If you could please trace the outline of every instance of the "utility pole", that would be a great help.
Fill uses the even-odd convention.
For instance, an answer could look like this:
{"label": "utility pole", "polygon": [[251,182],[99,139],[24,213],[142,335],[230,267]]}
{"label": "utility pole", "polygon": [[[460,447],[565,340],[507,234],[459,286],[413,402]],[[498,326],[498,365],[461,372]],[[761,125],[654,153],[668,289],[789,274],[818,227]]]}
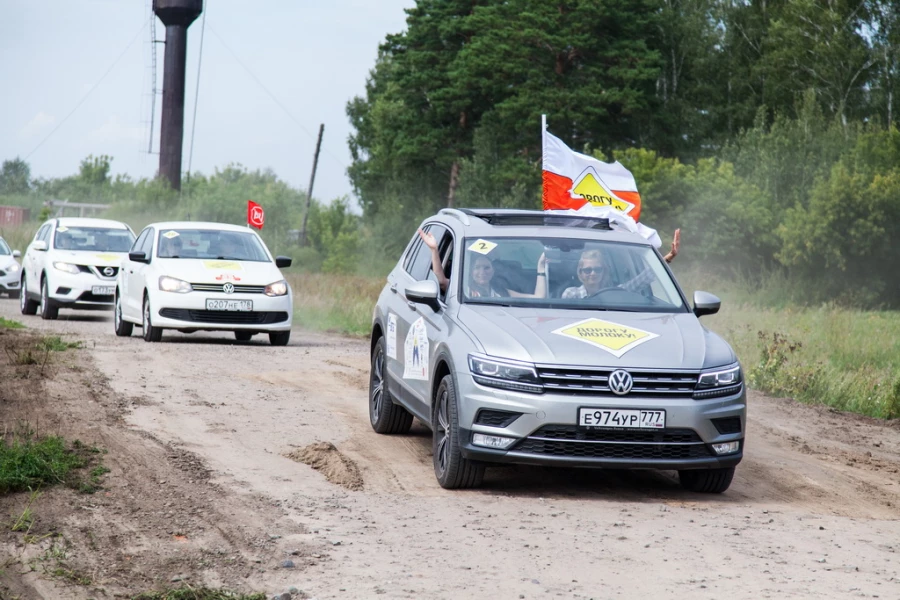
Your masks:
{"label": "utility pole", "polygon": [[320,150],[324,129],[324,124],[320,124],[320,126],[312,170],[311,177],[308,189],[306,209],[304,216],[300,238],[300,242],[303,247],[307,244],[307,226],[312,196],[314,182]]}

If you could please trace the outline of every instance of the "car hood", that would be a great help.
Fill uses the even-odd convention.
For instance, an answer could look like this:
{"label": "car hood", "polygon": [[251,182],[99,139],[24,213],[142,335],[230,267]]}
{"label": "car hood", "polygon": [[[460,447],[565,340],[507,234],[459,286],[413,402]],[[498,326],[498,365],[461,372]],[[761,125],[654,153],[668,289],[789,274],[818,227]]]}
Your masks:
{"label": "car hood", "polygon": [[6,269],[13,264],[19,264],[17,260],[11,255],[0,255],[0,269]]}
{"label": "car hood", "polygon": [[216,260],[173,258],[154,258],[160,273],[166,275],[192,283],[223,283],[229,281],[233,283],[247,285],[266,285],[285,279],[274,263],[244,261]]}
{"label": "car hood", "polygon": [[56,249],[52,255],[52,261],[57,262],[64,262],[81,265],[92,266],[119,266],[122,260],[127,257],[127,252],[114,252],[80,251],[64,250]]}
{"label": "car hood", "polygon": [[461,305],[458,318],[476,337],[487,355],[536,363],[642,369],[700,369],[727,365],[737,360],[729,345],[716,335],[703,327],[693,313],[656,313],[522,308],[481,305]]}

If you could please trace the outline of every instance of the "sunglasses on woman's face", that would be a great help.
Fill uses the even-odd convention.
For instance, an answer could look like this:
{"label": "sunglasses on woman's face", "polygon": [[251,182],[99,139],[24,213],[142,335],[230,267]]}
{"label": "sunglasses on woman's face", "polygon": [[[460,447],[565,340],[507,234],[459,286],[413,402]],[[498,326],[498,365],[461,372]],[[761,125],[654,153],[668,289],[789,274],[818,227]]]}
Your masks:
{"label": "sunglasses on woman's face", "polygon": [[585,275],[590,275],[596,273],[601,273],[604,269],[604,267],[583,267],[579,269],[579,272]]}

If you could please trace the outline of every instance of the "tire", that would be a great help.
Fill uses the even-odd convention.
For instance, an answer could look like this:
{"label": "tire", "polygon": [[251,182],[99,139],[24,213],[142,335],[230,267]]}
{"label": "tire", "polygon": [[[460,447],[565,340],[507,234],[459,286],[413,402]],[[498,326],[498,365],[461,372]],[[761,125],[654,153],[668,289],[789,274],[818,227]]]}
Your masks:
{"label": "tire", "polygon": [[42,279],[41,288],[41,301],[40,305],[41,313],[41,318],[45,320],[57,320],[59,308],[53,302],[49,297],[48,283],[47,282],[46,277]]}
{"label": "tire", "polygon": [[12,290],[8,292],[10,299],[17,299],[21,296],[19,290]]}
{"label": "tire", "polygon": [[254,334],[253,332],[243,331],[235,331],[234,334],[236,340],[238,341],[245,342],[250,341]]}
{"label": "tire", "polygon": [[19,299],[20,301],[20,310],[23,315],[34,315],[37,313],[38,303],[29,298],[26,287],[25,288],[26,280],[24,276],[23,276],[20,283],[21,287]]}
{"label": "tire", "polygon": [[149,297],[145,295],[143,303],[142,314],[143,339],[148,342],[157,342],[161,341],[162,335],[162,328],[152,326],[151,315],[151,310]]}
{"label": "tire", "polygon": [[370,374],[369,397],[369,410],[370,422],[374,431],[381,434],[404,434],[408,432],[414,417],[403,407],[393,403],[386,386],[385,375],[386,371],[384,359],[385,355],[385,345],[384,338],[380,338],[376,344],[372,357]]}
{"label": "tire", "polygon": [[120,294],[117,292],[115,297],[114,320],[114,326],[115,334],[120,337],[128,337],[132,335],[134,324],[124,320],[122,313],[122,302]]}
{"label": "tire", "polygon": [[722,493],[728,489],[732,481],[735,471],[734,467],[727,468],[708,469],[690,470],[683,470],[679,471],[679,481],[682,488],[690,491],[702,493]]}
{"label": "tire", "polygon": [[269,335],[270,344],[274,346],[286,346],[290,339],[291,331],[282,331],[280,332],[270,332]]}
{"label": "tire", "polygon": [[442,488],[449,489],[463,489],[480,487],[486,469],[483,464],[464,458],[460,449],[460,435],[459,431],[457,397],[452,375],[447,375],[442,380],[435,395],[432,421],[433,437],[433,464],[436,477]]}

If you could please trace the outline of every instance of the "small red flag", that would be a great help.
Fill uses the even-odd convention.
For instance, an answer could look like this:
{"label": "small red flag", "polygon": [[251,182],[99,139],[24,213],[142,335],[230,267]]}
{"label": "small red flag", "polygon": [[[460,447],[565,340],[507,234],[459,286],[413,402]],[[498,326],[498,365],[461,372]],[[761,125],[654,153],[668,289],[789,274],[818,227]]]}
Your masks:
{"label": "small red flag", "polygon": [[263,228],[265,220],[264,211],[261,205],[258,204],[251,200],[248,200],[247,219],[248,224],[251,226],[261,230]]}

